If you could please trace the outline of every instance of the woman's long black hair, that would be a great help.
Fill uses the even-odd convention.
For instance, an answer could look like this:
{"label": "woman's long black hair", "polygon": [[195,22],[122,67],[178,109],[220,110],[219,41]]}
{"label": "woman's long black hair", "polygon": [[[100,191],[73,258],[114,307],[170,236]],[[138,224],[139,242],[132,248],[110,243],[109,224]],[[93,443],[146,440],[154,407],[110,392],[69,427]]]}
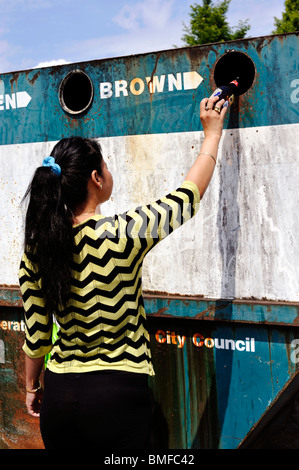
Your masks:
{"label": "woman's long black hair", "polygon": [[62,168],[60,177],[52,171],[50,167],[40,166],[36,171],[24,197],[29,197],[29,201],[25,221],[25,251],[35,263],[42,285],[42,294],[45,301],[45,307],[48,312],[57,312],[65,307],[70,295],[71,281],[71,266],[73,250],[73,234],[72,227],[74,214],[77,206],[85,201],[87,197],[87,184],[93,170],[97,170],[98,174],[102,177],[102,154],[100,146],[96,140],[78,137],[71,137],[60,140],[54,147],[51,154],[55,161]]}

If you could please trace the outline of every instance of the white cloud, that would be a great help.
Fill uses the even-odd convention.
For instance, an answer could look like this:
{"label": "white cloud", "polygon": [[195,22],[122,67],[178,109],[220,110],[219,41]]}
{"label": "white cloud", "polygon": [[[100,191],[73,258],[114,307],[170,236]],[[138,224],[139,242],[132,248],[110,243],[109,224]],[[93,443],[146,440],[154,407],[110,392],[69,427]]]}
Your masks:
{"label": "white cloud", "polygon": [[145,1],[134,4],[126,4],[112,20],[122,28],[132,31],[142,28],[148,29],[148,28],[156,30],[161,29],[168,25],[173,13],[174,0],[167,0],[163,1],[159,0],[153,0],[149,1]]}
{"label": "white cloud", "polygon": [[56,59],[58,60],[53,60],[40,62],[34,67],[32,68],[41,68],[53,66],[62,65],[68,64],[69,62],[63,59]]}

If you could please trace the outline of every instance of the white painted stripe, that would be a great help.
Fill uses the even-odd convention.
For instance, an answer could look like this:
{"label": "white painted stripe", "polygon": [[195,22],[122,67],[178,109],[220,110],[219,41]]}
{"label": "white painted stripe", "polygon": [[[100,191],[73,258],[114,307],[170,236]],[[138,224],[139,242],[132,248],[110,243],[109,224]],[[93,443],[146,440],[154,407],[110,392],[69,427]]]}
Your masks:
{"label": "white painted stripe", "polygon": [[[144,290],[148,290],[191,295],[203,295],[209,298],[250,298],[276,300],[298,301],[298,205],[298,125],[279,126],[229,130],[224,131],[214,176],[196,218],[171,235],[152,251],[145,260],[143,271]],[[105,158],[114,177],[114,189],[112,197],[102,208],[102,213],[107,214],[122,212],[139,204],[153,201],[179,186],[197,155],[203,136],[203,132],[118,137],[101,139]],[[1,265],[0,284],[17,285],[18,266],[22,250],[22,214],[18,206],[35,169],[50,152],[55,142],[0,146],[0,219],[1,225],[0,261]]]}

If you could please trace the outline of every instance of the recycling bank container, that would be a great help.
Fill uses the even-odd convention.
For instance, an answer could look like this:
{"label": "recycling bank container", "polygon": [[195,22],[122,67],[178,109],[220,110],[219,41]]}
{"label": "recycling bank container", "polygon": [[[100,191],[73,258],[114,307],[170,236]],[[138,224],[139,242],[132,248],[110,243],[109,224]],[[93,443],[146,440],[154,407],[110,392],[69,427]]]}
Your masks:
{"label": "recycling bank container", "polygon": [[24,322],[17,275],[23,244],[24,211],[19,205],[35,169],[59,139],[72,135],[99,138],[115,183],[112,197],[102,208],[103,214],[113,214],[159,198],[179,186],[196,157],[203,139],[203,132],[199,117],[199,102],[217,86],[240,76],[240,94],[226,115],[225,126],[213,179],[203,199],[197,216],[172,234],[148,254],[143,267],[144,292],[156,375],[150,381],[153,399],[153,447],[176,449],[234,449],[241,445],[295,376],[299,359],[298,307],[298,120],[299,104],[298,33],[247,39],[53,67],[0,74],[0,225],[0,448],[38,448],[43,446],[37,420],[27,415],[25,407],[23,342],[24,338]]}

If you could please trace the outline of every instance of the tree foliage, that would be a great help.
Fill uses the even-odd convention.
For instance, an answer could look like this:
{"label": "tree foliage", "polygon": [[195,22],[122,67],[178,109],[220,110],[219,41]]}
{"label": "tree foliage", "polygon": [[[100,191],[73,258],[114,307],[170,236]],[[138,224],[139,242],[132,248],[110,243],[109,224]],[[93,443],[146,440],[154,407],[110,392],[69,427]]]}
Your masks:
{"label": "tree foliage", "polygon": [[285,0],[285,10],[282,15],[282,19],[279,19],[274,16],[275,26],[276,27],[272,34],[283,33],[289,33],[294,32],[299,30],[299,0]]}
{"label": "tree foliage", "polygon": [[243,38],[246,34],[250,27],[248,20],[244,21],[239,21],[238,26],[234,27],[230,27],[226,18],[226,16],[229,6],[231,0],[224,0],[214,5],[212,0],[203,0],[203,5],[195,4],[190,6],[191,10],[190,15],[191,18],[189,27],[184,24],[184,29],[185,33],[182,39],[186,44],[191,46],[201,44],[239,39]]}

